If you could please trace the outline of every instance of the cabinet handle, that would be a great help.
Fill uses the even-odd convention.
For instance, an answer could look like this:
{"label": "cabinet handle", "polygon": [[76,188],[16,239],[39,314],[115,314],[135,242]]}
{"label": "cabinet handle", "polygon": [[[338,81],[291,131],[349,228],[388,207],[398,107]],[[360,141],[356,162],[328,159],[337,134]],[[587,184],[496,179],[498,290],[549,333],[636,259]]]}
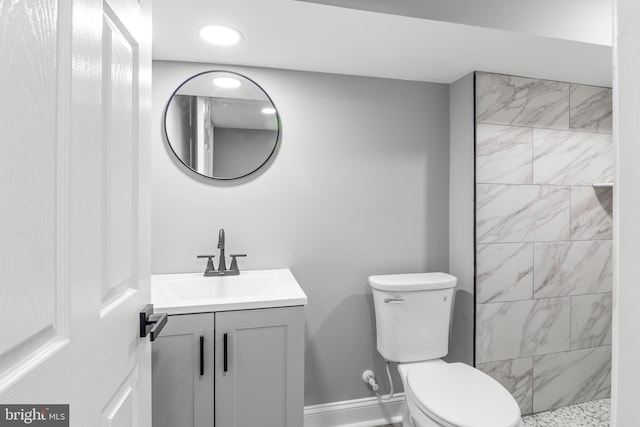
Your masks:
{"label": "cabinet handle", "polygon": [[199,353],[200,357],[199,370],[200,370],[199,375],[202,376],[204,375],[204,340],[205,342],[204,336],[200,335],[200,344]]}
{"label": "cabinet handle", "polygon": [[224,332],[223,339],[223,371],[226,372],[228,371],[228,334]]}

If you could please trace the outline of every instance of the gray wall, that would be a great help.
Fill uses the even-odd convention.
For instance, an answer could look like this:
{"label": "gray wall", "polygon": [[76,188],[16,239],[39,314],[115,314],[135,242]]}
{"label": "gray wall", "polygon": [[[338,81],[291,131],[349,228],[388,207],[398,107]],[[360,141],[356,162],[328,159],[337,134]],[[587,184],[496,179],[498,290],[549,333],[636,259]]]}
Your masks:
{"label": "gray wall", "polygon": [[611,135],[612,122],[611,89],[559,82],[483,73],[476,73],[476,223],[477,304],[476,355],[477,367],[493,376],[513,393],[523,413],[536,412],[610,396],[612,283],[611,255],[612,249],[612,188],[593,188],[592,183],[613,182],[614,148]]}
{"label": "gray wall", "polygon": [[638,420],[637,400],[640,382],[640,370],[637,363],[640,358],[640,325],[638,321],[638,313],[640,309],[640,288],[638,284],[638,254],[640,250],[640,194],[638,187],[640,183],[640,169],[637,164],[640,157],[640,124],[639,119],[640,109],[640,25],[628,25],[629,22],[640,22],[640,4],[635,0],[615,0],[614,5],[615,12],[614,29],[617,38],[614,47],[614,122],[613,129],[616,157],[615,193],[613,208],[614,221],[614,277],[613,364],[611,426],[633,426]]}
{"label": "gray wall", "polygon": [[473,366],[474,360],[474,272],[475,255],[474,244],[474,129],[475,125],[474,108],[474,75],[469,74],[450,85],[449,93],[450,99],[450,150],[449,249],[449,271],[458,278],[455,295],[450,345],[447,361],[461,361]]}
{"label": "gray wall", "polygon": [[[152,273],[190,272],[203,270],[204,264],[194,256],[216,251],[217,230],[226,228],[228,253],[241,252],[249,255],[239,263],[242,269],[290,268],[309,298],[306,315],[305,405],[365,397],[371,394],[360,379],[363,369],[374,367],[385,387],[383,362],[376,350],[373,305],[366,277],[375,274],[448,270],[449,150],[449,112],[448,85],[268,69],[165,62],[154,62],[153,74],[152,213]],[[270,95],[281,115],[283,126],[281,146],[267,168],[243,180],[224,183],[202,179],[189,172],[171,157],[161,135],[161,113],[173,89],[189,76],[201,71],[222,68],[240,72],[257,81]]]}

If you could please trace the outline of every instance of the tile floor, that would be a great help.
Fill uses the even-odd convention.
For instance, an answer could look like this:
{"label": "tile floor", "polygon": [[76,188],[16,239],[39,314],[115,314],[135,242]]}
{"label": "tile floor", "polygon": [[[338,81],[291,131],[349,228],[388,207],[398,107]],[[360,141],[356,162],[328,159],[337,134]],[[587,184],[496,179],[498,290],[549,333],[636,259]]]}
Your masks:
{"label": "tile floor", "polygon": [[602,399],[561,408],[555,410],[543,412],[523,417],[523,427],[608,427],[610,416],[610,399]]}
{"label": "tile floor", "polygon": [[[602,399],[543,412],[523,417],[523,422],[522,427],[608,427],[610,415],[610,399]],[[401,427],[400,422],[379,427]]]}

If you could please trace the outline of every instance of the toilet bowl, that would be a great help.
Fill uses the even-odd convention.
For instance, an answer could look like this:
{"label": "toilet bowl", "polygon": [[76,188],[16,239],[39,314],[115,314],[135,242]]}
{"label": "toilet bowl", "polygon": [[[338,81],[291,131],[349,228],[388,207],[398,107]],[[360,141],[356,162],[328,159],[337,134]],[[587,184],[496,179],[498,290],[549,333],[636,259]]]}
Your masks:
{"label": "toilet bowl", "polygon": [[439,359],[423,362],[399,364],[398,369],[403,382],[410,422],[403,424],[408,427],[516,427],[520,425],[520,411],[518,405],[508,391],[494,379],[480,371],[463,363],[447,363]]}
{"label": "toilet bowl", "polygon": [[406,408],[403,413],[403,427],[516,427],[521,425],[520,411],[517,402],[504,387],[488,375],[468,365],[461,363],[447,363],[441,359],[448,353],[449,330],[453,292],[457,279],[447,273],[421,273],[371,276],[369,280],[373,295],[376,319],[377,350],[388,361],[397,362],[406,397]]}

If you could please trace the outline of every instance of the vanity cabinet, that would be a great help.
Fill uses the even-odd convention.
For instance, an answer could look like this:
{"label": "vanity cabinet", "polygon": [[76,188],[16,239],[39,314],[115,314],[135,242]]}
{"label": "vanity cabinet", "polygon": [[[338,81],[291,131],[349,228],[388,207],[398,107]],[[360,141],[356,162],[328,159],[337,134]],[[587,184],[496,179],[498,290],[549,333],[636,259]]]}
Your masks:
{"label": "vanity cabinet", "polygon": [[160,336],[156,338],[152,346],[152,427],[196,427],[213,426],[214,410],[213,406],[214,388],[214,313],[202,313],[200,314],[176,315],[170,316],[168,321]]}
{"label": "vanity cabinet", "polygon": [[[304,363],[304,317],[302,307],[287,307],[283,308],[224,312],[216,313],[215,392],[215,427],[303,427]],[[225,333],[227,338],[226,367],[225,371]]]}
{"label": "vanity cabinet", "polygon": [[[177,315],[171,316],[162,334],[153,343],[153,427],[303,427],[304,355],[304,312],[302,306]],[[203,344],[201,361],[201,338]]]}

